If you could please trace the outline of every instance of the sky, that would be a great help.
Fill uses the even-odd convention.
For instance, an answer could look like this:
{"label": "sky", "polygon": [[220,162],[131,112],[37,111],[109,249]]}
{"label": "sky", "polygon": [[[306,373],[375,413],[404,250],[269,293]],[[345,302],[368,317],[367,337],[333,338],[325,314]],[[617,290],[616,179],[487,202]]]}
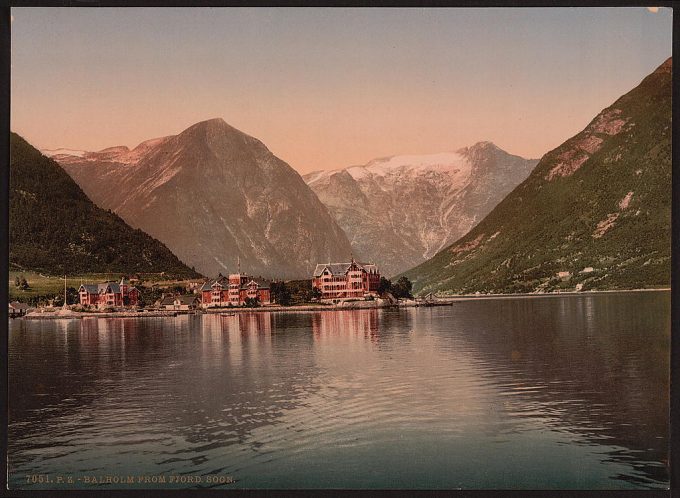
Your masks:
{"label": "sky", "polygon": [[376,157],[447,152],[488,139],[510,153],[536,159],[584,128],[597,113],[628,91],[672,54],[672,12],[670,8],[609,8],[445,8],[441,9],[205,8],[12,8],[11,127],[36,147],[98,150],[119,144],[133,147],[144,140],[178,133],[197,122],[217,117],[261,141],[275,154],[301,173],[364,164]]}

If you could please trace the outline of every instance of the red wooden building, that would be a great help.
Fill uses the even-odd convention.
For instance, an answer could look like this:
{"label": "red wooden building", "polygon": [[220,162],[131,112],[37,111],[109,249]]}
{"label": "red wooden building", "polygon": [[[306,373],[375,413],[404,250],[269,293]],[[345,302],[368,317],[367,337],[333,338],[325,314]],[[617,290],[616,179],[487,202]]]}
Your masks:
{"label": "red wooden building", "polygon": [[258,300],[259,304],[264,305],[270,304],[271,300],[270,293],[270,285],[268,281],[260,278],[254,278],[245,274],[238,273],[236,274],[231,274],[227,277],[220,275],[214,280],[206,282],[200,289],[202,306],[206,307],[233,306],[240,306],[244,304],[248,298]]}
{"label": "red wooden building", "polygon": [[360,298],[371,296],[376,297],[380,281],[380,276],[377,266],[371,263],[358,263],[353,259],[348,263],[339,263],[317,264],[313,275],[312,286],[320,290],[322,300],[328,300]]}
{"label": "red wooden building", "polygon": [[81,305],[95,306],[99,308],[112,307],[137,306],[139,302],[139,293],[138,289],[122,278],[120,283],[111,282],[95,284],[82,284],[79,289],[79,296]]}

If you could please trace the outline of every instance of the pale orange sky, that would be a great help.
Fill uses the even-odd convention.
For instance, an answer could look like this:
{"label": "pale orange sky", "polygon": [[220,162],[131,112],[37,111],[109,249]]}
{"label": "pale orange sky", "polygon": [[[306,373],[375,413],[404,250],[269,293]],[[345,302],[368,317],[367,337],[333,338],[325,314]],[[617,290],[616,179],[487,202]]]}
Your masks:
{"label": "pale orange sky", "polygon": [[558,9],[71,9],[12,8],[12,129],[40,148],[64,147],[91,150],[117,145],[133,146],[146,139],[177,133],[198,121],[218,117],[264,142],[277,155],[300,172],[345,167],[388,155],[450,151],[487,139],[509,152],[536,159],[582,129],[601,110],[629,90],[671,54],[671,10],[663,7],[655,13],[646,8]]}

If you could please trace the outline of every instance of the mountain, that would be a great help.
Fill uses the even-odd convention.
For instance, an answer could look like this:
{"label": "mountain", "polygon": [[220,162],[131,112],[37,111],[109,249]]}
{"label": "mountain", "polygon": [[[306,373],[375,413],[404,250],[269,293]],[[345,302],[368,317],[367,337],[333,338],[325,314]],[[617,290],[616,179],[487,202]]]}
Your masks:
{"label": "mountain", "polygon": [[212,275],[236,270],[239,262],[242,270],[257,275],[282,278],[308,278],[318,262],[346,260],[350,257],[351,247],[345,235],[298,173],[268,150],[262,142],[235,129],[220,118],[194,124],[180,134],[146,141],[131,150],[123,146],[75,155],[58,155],[58,162],[99,206],[116,212],[129,224],[143,230],[164,243],[183,260],[205,274]]}
{"label": "mountain", "polygon": [[130,227],[116,215],[97,207],[55,161],[44,156],[21,137],[13,132],[10,138],[9,240],[10,246],[10,267],[27,270],[37,270],[52,274],[72,274],[92,272],[133,273],[164,273],[174,277],[195,277],[200,276],[185,265],[164,245],[141,231]]}
{"label": "mountain", "polygon": [[489,142],[481,142],[456,152],[425,155],[404,155],[374,160],[363,166],[356,166],[341,170],[316,172],[305,175],[304,179],[349,236],[353,249],[365,259],[376,263],[384,275],[395,275],[428,259],[444,247],[465,234],[530,173],[537,161],[511,155]]}
{"label": "mountain", "polygon": [[491,213],[466,235],[426,262],[404,273],[414,282],[414,289],[420,292],[439,291],[447,293],[489,292],[494,293],[536,292],[566,289],[627,289],[670,285],[671,229],[671,131],[672,60],[668,59],[635,88],[598,114],[585,129],[543,157],[528,178],[508,195]]}

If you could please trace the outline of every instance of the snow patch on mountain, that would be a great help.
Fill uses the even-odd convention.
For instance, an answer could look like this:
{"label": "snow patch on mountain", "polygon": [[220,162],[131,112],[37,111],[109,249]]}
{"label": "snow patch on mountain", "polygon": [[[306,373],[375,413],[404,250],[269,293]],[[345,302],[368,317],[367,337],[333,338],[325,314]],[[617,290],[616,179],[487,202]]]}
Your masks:
{"label": "snow patch on mountain", "polygon": [[315,171],[304,176],[305,181],[327,207],[347,234],[355,251],[378,264],[387,276],[395,275],[428,259],[462,236],[487,214],[509,191],[526,178],[537,162],[510,155],[489,142],[481,142],[457,151],[418,155],[401,155],[375,159],[364,165],[329,171]]}
{"label": "snow patch on mountain", "polygon": [[385,177],[391,175],[400,175],[407,174],[416,175],[428,172],[435,172],[451,174],[457,174],[461,172],[469,172],[470,168],[470,163],[462,154],[456,153],[438,153],[440,154],[418,155],[403,155],[373,160],[364,166],[356,166],[347,168],[347,172],[354,178],[358,180],[371,176]]}
{"label": "snow patch on mountain", "polygon": [[40,152],[44,155],[48,157],[62,156],[66,156],[83,157],[87,152],[83,150],[72,149],[66,148],[58,148],[56,149],[41,149]]}

